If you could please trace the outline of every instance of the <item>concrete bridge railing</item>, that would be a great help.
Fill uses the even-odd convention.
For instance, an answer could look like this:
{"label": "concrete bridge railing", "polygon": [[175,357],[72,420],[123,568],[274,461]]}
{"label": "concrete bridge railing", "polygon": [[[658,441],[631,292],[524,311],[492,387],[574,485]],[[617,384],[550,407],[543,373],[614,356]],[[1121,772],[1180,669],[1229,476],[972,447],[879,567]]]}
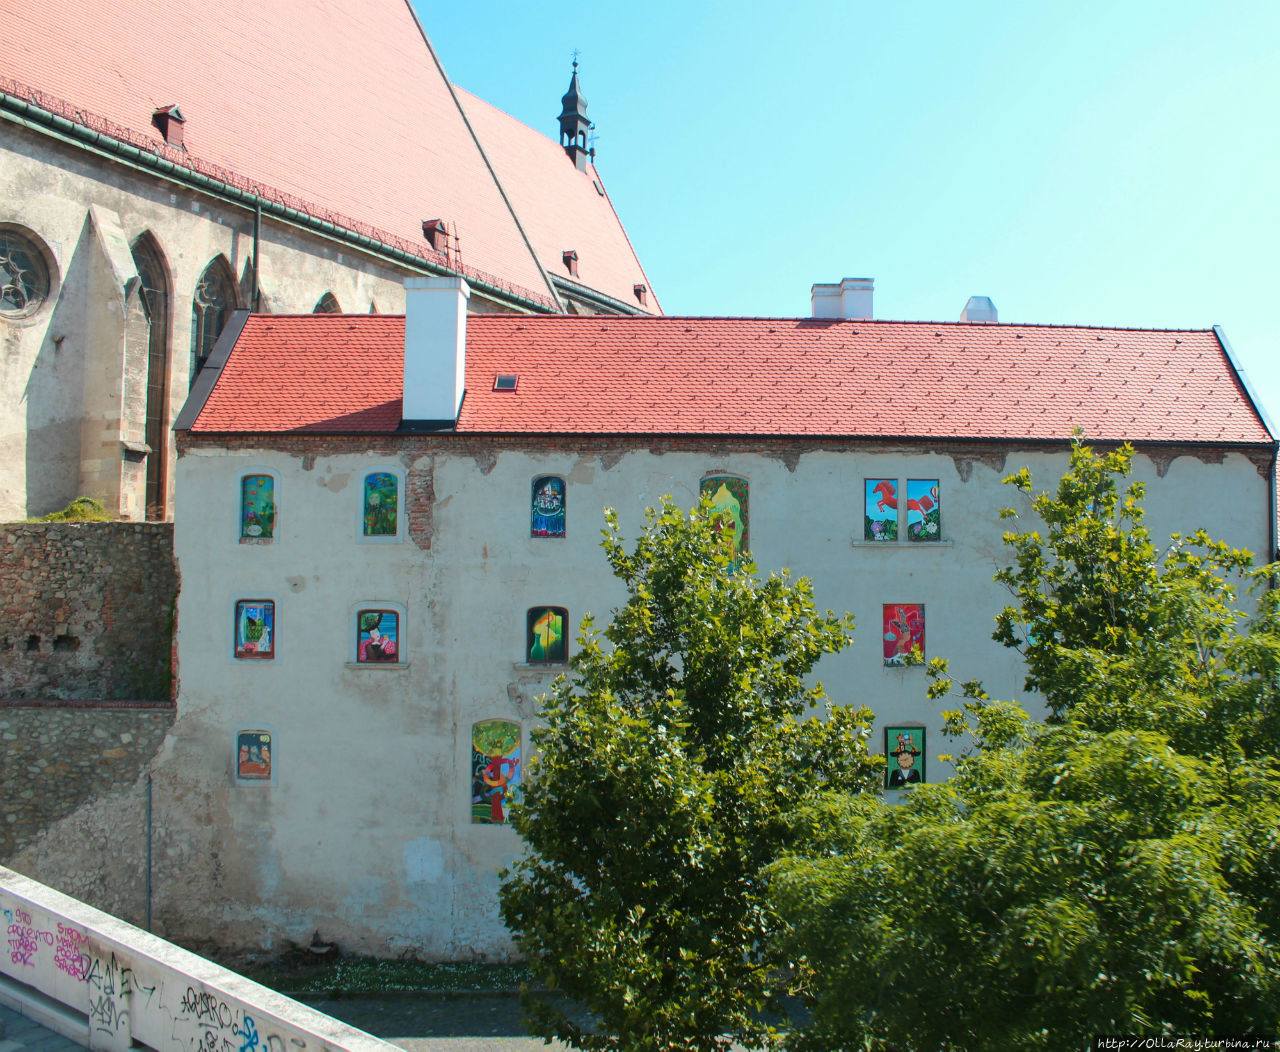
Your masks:
{"label": "concrete bridge railing", "polygon": [[6,929],[6,943],[0,950],[0,1000],[52,1030],[93,1049],[126,1050],[140,1045],[159,1050],[180,1048],[208,1052],[308,1052],[393,1050],[397,1047],[351,1027],[4,867],[0,867],[0,917]]}

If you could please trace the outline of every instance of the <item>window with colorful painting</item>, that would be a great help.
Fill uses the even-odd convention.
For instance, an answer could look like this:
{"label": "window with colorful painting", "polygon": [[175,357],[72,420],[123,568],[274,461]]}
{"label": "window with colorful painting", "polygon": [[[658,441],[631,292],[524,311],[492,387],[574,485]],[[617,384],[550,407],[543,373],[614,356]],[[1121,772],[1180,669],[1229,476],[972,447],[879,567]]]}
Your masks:
{"label": "window with colorful painting", "polygon": [[478,824],[507,824],[510,805],[518,799],[520,790],[521,738],[520,723],[508,720],[497,719],[478,722],[472,726],[471,778],[471,821]]}
{"label": "window with colorful painting", "polygon": [[531,537],[561,538],[565,536],[566,518],[566,489],[565,480],[559,476],[550,475],[534,478],[532,485],[531,510]]}
{"label": "window with colorful painting", "polygon": [[269,474],[244,475],[241,480],[240,523],[240,540],[246,541],[268,540],[273,538],[278,510],[275,500],[275,479]]}
{"label": "window with colorful painting", "polygon": [[937,542],[942,540],[939,479],[907,479],[904,490],[900,480],[889,478],[873,478],[864,480],[864,541],[873,543],[896,542],[904,539],[910,542]]}
{"label": "window with colorful painting", "polygon": [[400,616],[398,611],[390,609],[366,609],[358,610],[356,617],[356,663],[361,664],[378,664],[403,663],[405,659],[401,643]]}
{"label": "window with colorful painting", "polygon": [[730,475],[708,475],[701,480],[700,493],[709,498],[717,515],[717,525],[722,535],[728,530],[733,560],[749,549],[749,483],[744,477]]}
{"label": "window with colorful painting", "polygon": [[366,538],[395,539],[399,534],[399,499],[400,481],[397,475],[389,471],[376,471],[365,476],[362,489],[362,535]]}
{"label": "window with colorful painting", "polygon": [[935,542],[942,539],[939,479],[908,479],[907,484],[906,516],[907,538],[913,542]]}
{"label": "window with colorful painting", "polygon": [[921,604],[884,604],[882,610],[884,666],[900,667],[907,665],[909,654],[923,660],[925,653],[925,606]]}
{"label": "window with colorful painting", "polygon": [[251,729],[238,729],[236,733],[236,757],[235,772],[237,781],[250,782],[270,782],[274,780],[273,756],[273,733],[264,727]]}
{"label": "window with colorful painting", "polygon": [[925,782],[925,728],[916,726],[912,727],[885,727],[886,789],[905,789]]}
{"label": "window with colorful painting", "polygon": [[871,542],[895,542],[898,538],[898,482],[894,479],[865,479],[864,540]]}
{"label": "window with colorful painting", "polygon": [[526,661],[532,664],[563,663],[568,660],[568,632],[569,622],[566,608],[541,606],[529,609],[527,615]]}
{"label": "window with colorful painting", "polygon": [[235,605],[234,654],[235,659],[272,659],[275,655],[276,638],[275,629],[275,603],[271,600],[259,599],[237,600]]}

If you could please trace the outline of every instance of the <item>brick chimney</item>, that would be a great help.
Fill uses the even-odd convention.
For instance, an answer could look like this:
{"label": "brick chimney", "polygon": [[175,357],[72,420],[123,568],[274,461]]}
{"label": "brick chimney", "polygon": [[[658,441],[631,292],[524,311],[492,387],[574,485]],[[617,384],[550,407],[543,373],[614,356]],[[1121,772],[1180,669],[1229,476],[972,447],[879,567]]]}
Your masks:
{"label": "brick chimney", "polygon": [[811,291],[812,318],[834,318],[867,320],[873,318],[873,296],[874,280],[869,278],[844,278],[840,284],[813,284]]}
{"label": "brick chimney", "polygon": [[401,430],[440,430],[455,426],[464,393],[465,377],[466,312],[470,290],[464,279],[453,277],[414,277],[405,279],[405,342],[402,415]]}

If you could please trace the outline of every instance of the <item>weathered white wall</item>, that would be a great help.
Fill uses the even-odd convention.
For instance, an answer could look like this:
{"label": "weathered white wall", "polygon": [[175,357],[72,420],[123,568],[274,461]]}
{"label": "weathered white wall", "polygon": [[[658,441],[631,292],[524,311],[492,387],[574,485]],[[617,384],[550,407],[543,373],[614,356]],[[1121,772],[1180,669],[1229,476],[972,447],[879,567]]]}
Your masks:
{"label": "weathered white wall", "polygon": [[[329,453],[313,438],[291,452],[192,447],[179,461],[175,540],[183,581],[178,617],[179,695],[177,723],[156,763],[156,915],[175,937],[248,947],[302,939],[316,929],[349,949],[384,955],[407,951],[440,958],[503,957],[511,950],[496,914],[497,872],[519,849],[511,829],[470,823],[470,728],[475,721],[499,717],[521,721],[526,736],[553,670],[523,665],[526,610],[541,603],[568,607],[573,637],[586,610],[602,625],[623,595],[598,549],[603,506],[617,507],[627,537],[637,534],[644,510],[666,493],[690,507],[706,473],[740,474],[750,481],[750,548],[763,571],[787,567],[814,580],[818,605],[853,612],[859,624],[852,647],[818,667],[833,700],[870,705],[883,723],[920,723],[926,726],[929,780],[944,776],[939,711],[947,704],[926,701],[923,670],[884,667],[880,636],[882,603],[926,603],[927,657],[946,656],[958,678],[981,677],[995,696],[1021,695],[1022,671],[1015,655],[991,642],[992,619],[1007,597],[990,578],[1007,561],[996,512],[1018,496],[1001,478],[1026,464],[1041,488],[1051,487],[1067,463],[1065,453],[1018,452],[985,460],[902,449],[849,448],[786,454],[615,451],[588,455],[507,451],[447,452],[447,440],[388,440],[382,453]],[[1261,552],[1268,546],[1268,485],[1248,458],[1229,453],[1221,464],[1178,456],[1163,477],[1140,455],[1135,475],[1149,483],[1149,523],[1157,537],[1205,526],[1215,537]],[[946,544],[861,544],[864,478],[939,478]],[[435,500],[408,511],[419,540],[431,516],[429,551],[411,537],[394,544],[363,544],[358,537],[362,477],[379,468],[403,468],[412,490],[430,473]],[[353,667],[350,656],[355,608],[384,602],[403,607],[401,667]],[[252,597],[276,600],[277,655],[273,661],[236,661],[231,657],[234,602]],[[240,544],[237,526],[240,476],[265,470],[276,476],[277,530],[271,543]],[[242,724],[273,727],[277,785],[234,786],[232,732]],[[529,502],[532,477],[555,473],[567,478],[568,537],[561,540],[529,537]]]}
{"label": "weathered white wall", "polygon": [[6,949],[0,956],[0,1000],[89,1048],[126,1050],[138,1043],[150,1048],[240,1048],[246,1050],[388,1050],[396,1047],[289,999],[10,870],[0,867],[0,917],[6,929]]}

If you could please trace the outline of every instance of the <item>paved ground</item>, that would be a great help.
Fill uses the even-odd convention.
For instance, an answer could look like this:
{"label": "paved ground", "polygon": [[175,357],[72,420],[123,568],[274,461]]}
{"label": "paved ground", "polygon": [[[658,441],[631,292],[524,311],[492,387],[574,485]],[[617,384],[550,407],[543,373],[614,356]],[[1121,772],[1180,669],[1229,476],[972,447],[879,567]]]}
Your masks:
{"label": "paved ground", "polygon": [[407,994],[372,998],[335,999],[299,998],[312,1007],[413,1052],[543,1052],[567,1049],[563,1044],[546,1045],[542,1040],[529,1037],[523,1027],[518,997],[506,994],[474,994],[462,995]]}
{"label": "paved ground", "polygon": [[38,1052],[78,1052],[81,1046],[35,1023],[4,1005],[0,1004],[0,1052],[17,1052],[21,1050],[34,1050]]}

